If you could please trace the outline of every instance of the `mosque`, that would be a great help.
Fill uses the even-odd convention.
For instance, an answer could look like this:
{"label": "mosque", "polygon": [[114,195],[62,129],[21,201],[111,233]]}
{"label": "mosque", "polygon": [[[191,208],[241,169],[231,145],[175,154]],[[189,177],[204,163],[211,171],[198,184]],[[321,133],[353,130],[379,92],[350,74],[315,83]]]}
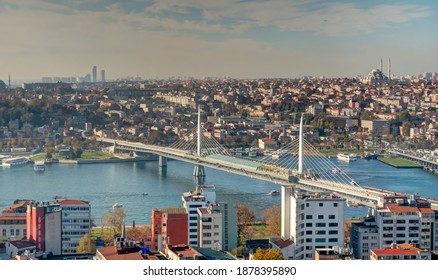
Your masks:
{"label": "mosque", "polygon": [[362,77],[361,81],[364,83],[372,85],[380,83],[383,83],[391,81],[391,60],[389,57],[388,66],[388,72],[387,76],[384,75],[382,67],[382,60],[381,58],[380,65],[380,69],[373,69],[367,76],[363,77]]}

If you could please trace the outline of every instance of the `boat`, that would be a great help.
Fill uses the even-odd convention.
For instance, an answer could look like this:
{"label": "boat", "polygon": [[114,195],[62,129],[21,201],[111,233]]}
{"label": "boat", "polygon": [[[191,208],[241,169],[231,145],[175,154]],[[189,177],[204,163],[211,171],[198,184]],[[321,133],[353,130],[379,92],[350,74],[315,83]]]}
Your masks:
{"label": "boat", "polygon": [[18,158],[13,158],[3,159],[2,164],[3,167],[8,167],[6,168],[21,166],[25,165],[31,161],[26,157],[16,157]]}
{"label": "boat", "polygon": [[357,160],[357,156],[353,154],[348,155],[346,154],[341,154],[341,153],[337,155],[337,157],[339,160],[348,161],[355,161]]}
{"label": "boat", "polygon": [[122,208],[123,206],[123,204],[119,203],[114,203],[112,206],[113,209]]}
{"label": "boat", "polygon": [[45,170],[45,162],[43,161],[35,161],[34,164],[34,171],[39,172],[44,172]]}
{"label": "boat", "polygon": [[146,192],[144,192],[143,191],[142,196],[148,196],[148,193]]}
{"label": "boat", "polygon": [[281,194],[280,193],[280,192],[276,190],[272,190],[267,194],[273,196]]}

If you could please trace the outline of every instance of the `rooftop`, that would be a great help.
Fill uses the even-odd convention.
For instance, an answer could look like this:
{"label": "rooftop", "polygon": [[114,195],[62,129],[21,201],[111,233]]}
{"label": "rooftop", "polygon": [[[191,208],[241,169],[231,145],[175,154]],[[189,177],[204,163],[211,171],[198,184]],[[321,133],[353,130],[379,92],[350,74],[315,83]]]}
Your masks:
{"label": "rooftop", "polygon": [[111,247],[98,248],[97,251],[107,260],[144,260],[144,258],[143,257],[139,251],[121,254],[119,254],[118,249],[116,246],[109,246]]}

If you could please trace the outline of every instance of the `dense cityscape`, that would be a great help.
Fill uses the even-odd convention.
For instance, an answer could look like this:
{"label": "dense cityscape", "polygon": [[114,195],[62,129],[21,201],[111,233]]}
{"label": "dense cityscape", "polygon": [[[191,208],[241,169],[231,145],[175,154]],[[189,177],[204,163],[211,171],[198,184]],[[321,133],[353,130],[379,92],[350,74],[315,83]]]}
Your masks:
{"label": "dense cityscape", "polygon": [[[380,61],[380,69],[373,69],[369,75],[350,79],[331,79],[306,77],[298,79],[262,79],[246,80],[226,78],[217,79],[127,80],[106,81],[104,71],[99,79],[95,65],[87,81],[45,77],[41,83],[27,83],[13,89],[1,80],[0,146],[2,166],[14,168],[32,162],[36,172],[45,172],[45,164],[77,163],[111,160],[125,161],[158,160],[158,158],[126,151],[117,151],[97,140],[104,138],[152,145],[171,146],[195,127],[199,107],[204,139],[214,139],[235,157],[262,158],[282,149],[298,137],[302,120],[303,137],[325,156],[347,155],[349,160],[372,155],[396,167],[409,163],[437,174],[438,156],[437,147],[438,125],[436,108],[438,103],[438,74],[428,73],[412,77],[392,77],[390,71],[385,75]],[[72,197],[57,197],[52,201],[17,200],[0,215],[3,254],[6,258],[27,259],[200,259],[434,259],[437,245],[436,211],[434,204],[417,194],[396,193],[383,195],[365,218],[347,219],[344,213],[349,201],[335,193],[306,192],[295,185],[284,185],[281,190],[282,202],[266,211],[261,220],[254,216],[250,205],[230,205],[216,196],[214,186],[205,186],[200,180],[193,191],[181,194],[182,204],[152,209],[151,225],[126,225],[123,204],[115,203],[100,223],[91,214],[92,204]],[[267,238],[254,238],[256,229],[261,227]],[[269,195],[281,194],[276,191]]]}

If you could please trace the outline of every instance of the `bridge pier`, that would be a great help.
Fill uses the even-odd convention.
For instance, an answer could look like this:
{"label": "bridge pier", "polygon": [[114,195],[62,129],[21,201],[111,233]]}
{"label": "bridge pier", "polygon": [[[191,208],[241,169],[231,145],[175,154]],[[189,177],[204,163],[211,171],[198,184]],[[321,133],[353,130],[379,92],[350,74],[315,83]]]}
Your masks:
{"label": "bridge pier", "polygon": [[194,168],[193,176],[197,178],[205,177],[205,173],[204,166],[196,164]]}
{"label": "bridge pier", "polygon": [[167,167],[167,158],[163,156],[159,156],[158,163],[160,168],[161,167]]}

